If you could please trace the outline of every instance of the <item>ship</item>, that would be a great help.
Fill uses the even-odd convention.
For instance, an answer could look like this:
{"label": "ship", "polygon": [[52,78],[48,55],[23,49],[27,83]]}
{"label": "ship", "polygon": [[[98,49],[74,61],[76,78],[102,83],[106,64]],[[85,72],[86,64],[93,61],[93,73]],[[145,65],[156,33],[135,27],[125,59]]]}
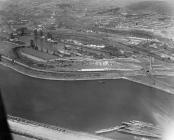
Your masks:
{"label": "ship", "polygon": [[153,124],[140,121],[134,120],[127,122],[122,122],[120,126],[118,126],[110,128],[100,130],[96,131],[96,134],[101,135],[102,135],[106,133],[112,133],[117,132],[129,135],[131,135],[144,138],[153,139],[161,139],[162,129],[158,126],[153,125]]}

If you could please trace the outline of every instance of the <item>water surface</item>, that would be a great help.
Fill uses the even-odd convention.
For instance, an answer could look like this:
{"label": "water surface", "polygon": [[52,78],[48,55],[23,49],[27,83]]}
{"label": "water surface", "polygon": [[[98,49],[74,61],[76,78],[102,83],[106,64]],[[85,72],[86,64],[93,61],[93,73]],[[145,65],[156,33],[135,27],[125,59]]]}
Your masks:
{"label": "water surface", "polygon": [[[156,123],[153,117],[152,112],[151,106],[164,104],[166,109],[170,110],[173,109],[172,102],[174,100],[174,96],[159,90],[139,84],[132,82],[124,80],[105,80],[83,81],[53,81],[37,79],[22,75],[14,71],[4,67],[0,66],[0,87],[2,88],[3,96],[8,114],[21,117],[38,122],[51,124],[70,129],[79,131],[83,131],[93,133],[97,130],[118,125],[120,125],[122,121],[138,120],[147,122]],[[132,140],[134,138],[121,135],[117,135],[116,138]]]}

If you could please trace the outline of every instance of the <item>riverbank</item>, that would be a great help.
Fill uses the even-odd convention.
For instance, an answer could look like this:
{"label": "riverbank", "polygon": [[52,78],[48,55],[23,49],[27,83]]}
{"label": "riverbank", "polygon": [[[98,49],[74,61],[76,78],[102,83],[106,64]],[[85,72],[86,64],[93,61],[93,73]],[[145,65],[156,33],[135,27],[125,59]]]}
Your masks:
{"label": "riverbank", "polygon": [[8,116],[8,122],[13,135],[14,134],[20,136],[26,139],[30,138],[34,140],[35,139],[46,139],[50,140],[55,139],[68,140],[72,139],[71,140],[75,139],[80,140],[113,140],[105,137],[99,137],[99,136],[86,133],[82,132],[73,131],[58,127],[45,124],[41,124],[36,122],[31,121],[16,117]]}
{"label": "riverbank", "polygon": [[[18,64],[12,64],[8,63],[0,62],[0,64],[4,66],[14,70],[24,75],[35,78],[49,80],[63,80],[67,81],[80,80],[88,80],[105,79],[119,79],[124,78],[121,75],[121,71],[91,71],[93,72],[88,71],[84,72],[85,71],[81,71],[59,72],[50,72],[42,70],[34,69],[35,68],[31,69],[30,67],[17,65]],[[127,72],[127,76],[128,75],[132,75],[130,71],[129,74]]]}
{"label": "riverbank", "polygon": [[55,81],[69,81],[94,80],[119,79],[123,79],[131,81],[138,83],[154,88],[164,91],[171,94],[174,94],[174,89],[168,85],[165,84],[160,81],[155,80],[155,85],[153,79],[150,79],[145,75],[139,71],[128,71],[124,73],[125,72],[119,71],[84,71],[78,71],[60,72],[48,72],[43,70],[33,69],[27,66],[21,66],[17,64],[13,64],[0,62],[0,65],[11,69],[23,75],[25,75],[33,78],[46,80]]}

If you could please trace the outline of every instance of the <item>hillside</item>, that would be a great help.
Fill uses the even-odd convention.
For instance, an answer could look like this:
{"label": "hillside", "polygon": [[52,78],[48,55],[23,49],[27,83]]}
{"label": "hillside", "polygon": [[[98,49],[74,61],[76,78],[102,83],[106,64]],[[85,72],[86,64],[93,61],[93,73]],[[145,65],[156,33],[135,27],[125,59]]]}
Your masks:
{"label": "hillside", "polygon": [[146,12],[150,13],[154,13],[162,15],[167,15],[171,16],[173,12],[171,11],[173,11],[172,8],[169,3],[168,3],[164,1],[141,1],[143,2],[139,2],[133,3],[127,6],[127,9],[133,12],[138,13]]}

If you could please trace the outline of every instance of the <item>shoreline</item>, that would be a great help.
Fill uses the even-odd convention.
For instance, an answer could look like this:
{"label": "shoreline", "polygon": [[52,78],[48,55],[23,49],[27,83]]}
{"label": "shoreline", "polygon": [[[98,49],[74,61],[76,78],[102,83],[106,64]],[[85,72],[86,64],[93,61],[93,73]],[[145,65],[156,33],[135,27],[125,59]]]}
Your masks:
{"label": "shoreline", "polygon": [[[155,81],[157,82],[156,84],[152,84],[150,80],[144,80],[144,81],[137,78],[135,77],[138,76],[146,76],[144,75],[139,73],[139,74],[133,76],[131,73],[127,75],[119,74],[117,70],[117,73],[113,71],[99,71],[93,72],[95,71],[89,72],[90,71],[82,72],[77,71],[71,72],[63,72],[51,73],[47,72],[39,71],[28,69],[25,67],[17,64],[15,68],[14,63],[13,66],[10,64],[2,62],[0,62],[1,67],[2,66],[10,69],[25,76],[27,76],[31,78],[34,78],[42,80],[59,81],[81,81],[100,80],[117,80],[121,79],[126,80],[137,83],[153,88],[166,92],[170,94],[174,94],[174,89],[165,85],[162,85],[159,81]],[[21,68],[16,68],[19,67]]]}
{"label": "shoreline", "polygon": [[[124,79],[124,77],[118,76],[120,74],[114,73],[118,75],[114,77],[113,76],[111,77],[104,77],[105,73],[106,75],[110,73],[109,71],[90,71],[90,72],[88,71],[84,72],[84,71],[82,72],[86,74],[81,74],[86,76],[87,77],[79,76],[81,77],[71,78],[77,76],[76,72],[77,73],[83,73],[79,71],[69,72],[56,72],[58,73],[45,72],[41,70],[42,71],[35,71],[35,74],[33,69],[33,73],[32,71],[31,73],[32,70],[30,70],[26,68],[23,67],[23,70],[18,70],[20,69],[16,67],[6,63],[2,62],[0,62],[0,66],[1,64],[4,67],[6,67],[19,73],[26,76],[38,79],[48,80],[55,81],[72,81],[89,80],[99,80],[104,79],[102,80],[107,79]],[[72,77],[68,78],[69,77],[59,78],[61,77],[60,75],[65,76],[65,75],[69,75]],[[40,73],[44,72],[43,73],[51,74],[55,74],[51,76],[45,75]],[[95,76],[96,77],[92,77],[87,76],[89,75],[92,74],[95,75]],[[94,74],[100,74],[101,72],[101,75],[96,75]],[[58,78],[55,78],[55,75],[56,75],[57,75],[56,77]],[[22,68],[21,65],[20,67]],[[18,66],[19,68],[19,65]]]}
{"label": "shoreline", "polygon": [[[74,139],[93,140],[114,140],[109,138],[100,136],[94,134],[86,133],[84,132],[71,130],[55,126],[46,124],[40,123],[33,121],[28,120],[18,117],[8,116],[8,122],[13,135],[14,134],[28,138],[37,139],[45,139],[45,138],[49,140],[50,139],[59,139],[63,140]],[[36,130],[38,131],[35,131]]]}

